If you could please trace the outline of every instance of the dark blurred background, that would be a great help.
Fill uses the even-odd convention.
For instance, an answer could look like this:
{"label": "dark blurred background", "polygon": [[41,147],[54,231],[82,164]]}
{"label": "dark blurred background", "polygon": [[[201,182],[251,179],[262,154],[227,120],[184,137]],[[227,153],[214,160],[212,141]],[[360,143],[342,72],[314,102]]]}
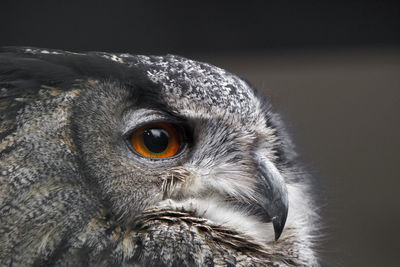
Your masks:
{"label": "dark blurred background", "polygon": [[88,50],[150,54],[174,53],[215,64],[247,78],[267,95],[277,110],[282,112],[295,139],[304,162],[308,165],[318,183],[317,189],[324,226],[322,240],[317,249],[330,266],[400,266],[397,254],[400,247],[400,203],[399,199],[400,177],[397,170],[400,166],[400,9],[397,1],[240,1],[158,1],[7,1],[0,1],[0,45],[24,45],[80,51]]}

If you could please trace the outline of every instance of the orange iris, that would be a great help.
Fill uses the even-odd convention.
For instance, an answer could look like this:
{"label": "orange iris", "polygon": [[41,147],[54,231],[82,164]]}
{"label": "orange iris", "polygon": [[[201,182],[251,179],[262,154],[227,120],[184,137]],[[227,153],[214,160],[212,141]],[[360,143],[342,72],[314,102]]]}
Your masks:
{"label": "orange iris", "polygon": [[140,154],[146,157],[153,158],[166,158],[171,157],[177,154],[179,150],[181,141],[181,136],[174,125],[170,123],[156,123],[152,124],[146,125],[133,132],[131,142],[135,150]]}

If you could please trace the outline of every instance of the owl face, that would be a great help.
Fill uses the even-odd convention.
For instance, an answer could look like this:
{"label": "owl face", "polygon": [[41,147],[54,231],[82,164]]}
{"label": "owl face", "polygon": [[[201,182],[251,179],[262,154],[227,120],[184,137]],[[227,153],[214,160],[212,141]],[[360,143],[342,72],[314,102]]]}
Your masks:
{"label": "owl face", "polygon": [[[146,209],[159,208],[185,211],[221,224],[225,224],[258,240],[273,240],[273,225],[276,239],[281,234],[286,219],[288,207],[286,190],[283,178],[277,168],[277,153],[280,143],[275,130],[268,123],[268,108],[246,82],[218,68],[173,56],[167,57],[139,57],[138,68],[146,73],[148,80],[140,84],[129,85],[118,82],[88,82],[81,92],[80,99],[74,114],[75,132],[84,160],[87,179],[101,190],[100,194],[120,221],[127,225],[135,223]],[[173,152],[167,150],[172,142],[174,146]]]}
{"label": "owl face", "polygon": [[91,266],[220,266],[316,266],[310,234],[315,216],[311,207],[306,177],[296,163],[296,154],[279,117],[261,95],[244,80],[217,67],[176,56],[138,56],[92,52],[81,54],[62,51],[30,48],[9,48],[0,54],[0,114],[0,157],[0,265],[37,265],[46,266],[68,264],[74,266],[84,264]]}

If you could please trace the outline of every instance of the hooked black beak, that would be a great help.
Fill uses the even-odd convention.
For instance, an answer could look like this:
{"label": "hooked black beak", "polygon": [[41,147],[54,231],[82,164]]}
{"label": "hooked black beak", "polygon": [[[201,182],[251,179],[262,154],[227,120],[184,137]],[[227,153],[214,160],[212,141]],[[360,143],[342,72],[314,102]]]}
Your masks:
{"label": "hooked black beak", "polygon": [[267,160],[262,162],[261,159],[258,163],[259,177],[259,191],[261,194],[261,203],[259,203],[261,209],[267,214],[268,220],[272,222],[274,228],[275,236],[275,240],[278,240],[281,235],[285,225],[288,213],[288,195],[286,185],[284,180],[282,176],[279,171],[273,163]]}

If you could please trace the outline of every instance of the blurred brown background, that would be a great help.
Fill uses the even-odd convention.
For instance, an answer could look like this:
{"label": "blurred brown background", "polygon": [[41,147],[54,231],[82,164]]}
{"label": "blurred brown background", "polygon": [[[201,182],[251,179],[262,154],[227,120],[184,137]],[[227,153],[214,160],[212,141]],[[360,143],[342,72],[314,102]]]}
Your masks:
{"label": "blurred brown background", "polygon": [[399,249],[400,229],[400,177],[398,169],[400,165],[400,9],[396,1],[337,1],[329,3],[322,1],[283,1],[267,2],[204,1],[200,4],[187,1],[80,1],[6,1],[0,3],[0,45],[26,45],[80,51],[94,50],[140,54],[158,54],[173,53],[212,63],[245,77],[266,94],[277,110],[282,113],[297,144],[303,160],[314,175],[323,223],[322,241],[318,248],[327,266],[399,266],[397,253]]}

